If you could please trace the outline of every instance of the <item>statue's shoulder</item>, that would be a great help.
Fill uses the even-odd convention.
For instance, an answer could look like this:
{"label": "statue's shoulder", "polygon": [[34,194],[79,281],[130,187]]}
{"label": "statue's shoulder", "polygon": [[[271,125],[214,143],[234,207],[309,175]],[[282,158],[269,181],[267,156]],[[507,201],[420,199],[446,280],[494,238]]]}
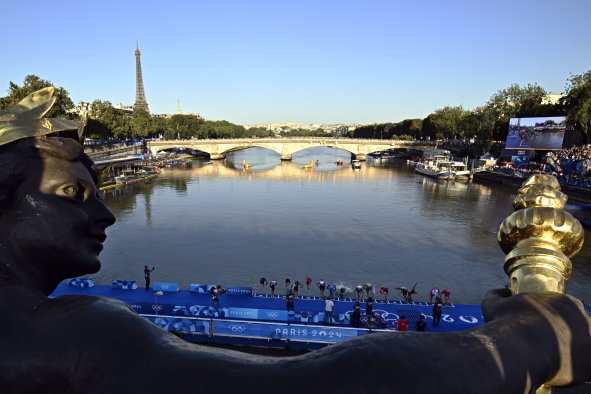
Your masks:
{"label": "statue's shoulder", "polygon": [[50,318],[55,319],[63,319],[70,320],[81,326],[89,324],[94,327],[99,326],[112,326],[122,319],[126,322],[133,321],[140,323],[147,322],[130,308],[127,304],[119,300],[107,297],[76,295],[65,295],[48,300],[40,305],[32,312],[31,316],[40,319]]}

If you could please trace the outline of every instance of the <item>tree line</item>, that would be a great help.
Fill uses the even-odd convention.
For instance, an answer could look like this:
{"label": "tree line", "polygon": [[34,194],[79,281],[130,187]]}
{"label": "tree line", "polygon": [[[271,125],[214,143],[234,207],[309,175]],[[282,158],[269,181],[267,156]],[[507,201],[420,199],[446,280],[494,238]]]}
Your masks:
{"label": "tree line", "polygon": [[[547,91],[537,84],[520,85],[514,84],[497,92],[484,104],[473,109],[466,109],[461,106],[446,106],[435,111],[423,119],[406,119],[400,122],[364,125],[340,134],[341,137],[384,139],[475,139],[481,141],[504,141],[507,135],[510,117],[566,116],[568,126],[583,130],[589,141],[591,126],[591,70],[581,75],[571,75],[567,81],[565,95],[556,103],[545,102]],[[247,128],[224,120],[218,121],[206,120],[194,115],[173,115],[169,117],[155,116],[141,109],[134,110],[131,116],[123,110],[116,108],[108,101],[97,99],[91,103],[87,116],[86,136],[91,138],[108,139],[150,138],[181,139],[196,138],[201,139],[270,137],[335,136],[335,132],[328,132],[322,129],[311,130],[283,128],[275,132],[263,127]],[[30,93],[54,84],[35,75],[27,75],[22,86],[10,81],[7,97],[0,97],[0,111],[15,104]],[[66,89],[56,86],[56,103],[48,114],[49,117],[64,117],[72,119],[79,116],[70,111],[75,107]]]}

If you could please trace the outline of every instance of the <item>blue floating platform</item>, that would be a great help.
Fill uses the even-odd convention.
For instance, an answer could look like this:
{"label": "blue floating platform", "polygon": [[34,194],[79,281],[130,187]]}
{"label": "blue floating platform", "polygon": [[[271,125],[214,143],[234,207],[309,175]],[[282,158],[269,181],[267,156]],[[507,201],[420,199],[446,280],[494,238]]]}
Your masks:
{"label": "blue floating platform", "polygon": [[177,283],[155,282],[152,290],[134,287],[132,281],[127,281],[127,287],[122,291],[123,283],[111,286],[88,285],[93,282],[86,277],[85,281],[67,281],[59,285],[50,297],[58,297],[62,295],[81,295],[109,297],[123,301],[143,317],[162,328],[171,331],[189,341],[241,345],[305,349],[315,349],[374,331],[393,331],[400,316],[404,315],[409,322],[409,331],[413,331],[421,313],[426,316],[428,332],[448,332],[469,330],[484,323],[481,307],[477,305],[463,304],[444,305],[439,326],[433,326],[432,304],[425,302],[408,302],[375,300],[373,304],[373,314],[378,316],[378,324],[370,330],[366,327],[365,302],[361,303],[361,327],[352,327],[350,319],[356,300],[349,298],[335,299],[334,319],[331,325],[325,324],[324,299],[308,295],[300,295],[295,298],[293,311],[287,311],[285,295],[255,294],[252,288],[233,286],[219,296],[219,303],[214,303],[209,291],[213,285],[192,284],[189,290],[180,290]]}

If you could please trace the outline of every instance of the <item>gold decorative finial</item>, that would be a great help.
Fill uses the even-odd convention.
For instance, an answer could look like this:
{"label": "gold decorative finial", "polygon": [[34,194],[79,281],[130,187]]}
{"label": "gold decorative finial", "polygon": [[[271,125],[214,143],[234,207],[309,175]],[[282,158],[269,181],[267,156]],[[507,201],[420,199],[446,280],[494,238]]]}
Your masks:
{"label": "gold decorative finial", "polygon": [[71,120],[52,118],[42,118],[50,109],[56,100],[54,87],[46,87],[29,95],[12,107],[0,112],[0,145],[4,145],[20,139],[70,131],[76,131],[78,136],[78,140],[82,141],[84,123]]}
{"label": "gold decorative finial", "polygon": [[581,223],[569,213],[563,210],[568,197],[561,192],[560,185],[554,176],[537,173],[524,182],[513,204],[516,211],[501,224],[498,234],[498,241],[502,249],[506,254],[504,268],[510,279],[510,286],[513,293],[532,292],[540,293],[551,292],[564,292],[565,281],[571,276],[572,266],[570,258],[578,253],[583,246],[584,234]]}

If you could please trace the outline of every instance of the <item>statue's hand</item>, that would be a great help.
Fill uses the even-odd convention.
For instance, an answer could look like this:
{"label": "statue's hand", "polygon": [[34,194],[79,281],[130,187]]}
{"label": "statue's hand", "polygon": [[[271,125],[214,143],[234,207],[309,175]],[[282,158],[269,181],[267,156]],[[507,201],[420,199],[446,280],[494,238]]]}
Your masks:
{"label": "statue's hand", "polygon": [[483,299],[482,306],[485,321],[497,321],[504,320],[515,323],[506,325],[513,328],[520,327],[516,331],[518,336],[515,340],[530,343],[532,348],[543,349],[549,365],[556,373],[547,384],[560,386],[576,384],[591,380],[591,320],[584,310],[583,304],[572,296],[556,293],[547,293],[543,294],[525,293],[512,296],[510,289],[501,289],[488,292]]}

